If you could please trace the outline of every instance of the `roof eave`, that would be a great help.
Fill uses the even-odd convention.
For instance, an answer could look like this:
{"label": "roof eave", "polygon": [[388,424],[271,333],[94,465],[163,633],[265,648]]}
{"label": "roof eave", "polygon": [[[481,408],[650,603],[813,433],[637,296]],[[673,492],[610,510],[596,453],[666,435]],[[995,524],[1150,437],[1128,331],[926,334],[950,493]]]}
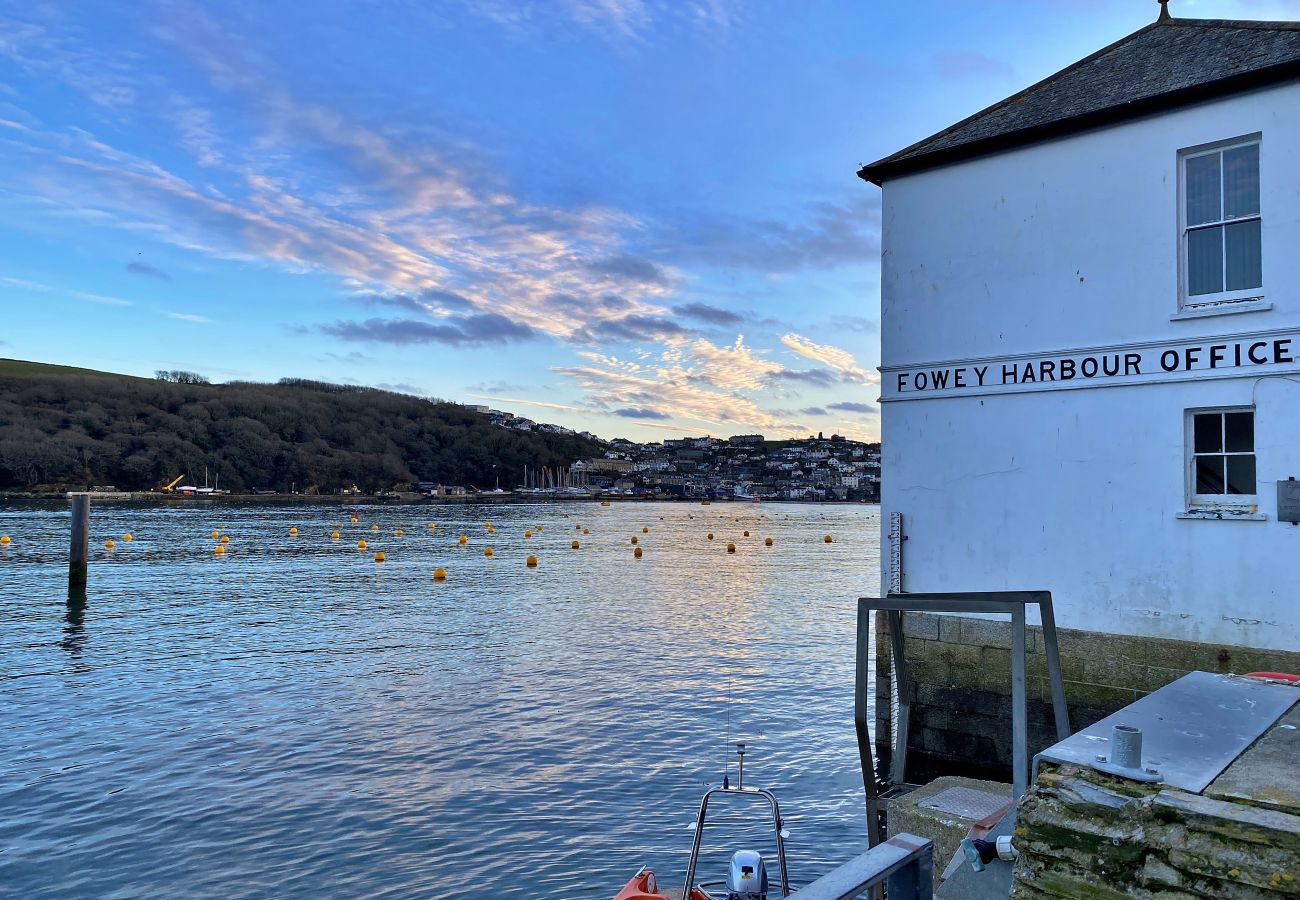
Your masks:
{"label": "roof eave", "polygon": [[1292,61],[1193,86],[1120,105],[936,151],[902,158],[895,154],[862,167],[857,176],[880,187],[888,179],[1012,149],[1153,114],[1271,85],[1300,77],[1300,61]]}

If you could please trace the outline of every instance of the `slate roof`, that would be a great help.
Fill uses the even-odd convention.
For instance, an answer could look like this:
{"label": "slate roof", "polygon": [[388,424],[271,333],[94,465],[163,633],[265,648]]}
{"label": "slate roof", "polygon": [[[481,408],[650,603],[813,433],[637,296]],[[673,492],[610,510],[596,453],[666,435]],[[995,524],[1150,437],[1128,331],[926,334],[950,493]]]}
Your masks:
{"label": "slate roof", "polygon": [[877,184],[892,177],[1091,128],[1300,76],[1300,22],[1272,22],[1188,19],[1164,17],[1030,87],[946,129],[892,155],[862,168],[858,176]]}

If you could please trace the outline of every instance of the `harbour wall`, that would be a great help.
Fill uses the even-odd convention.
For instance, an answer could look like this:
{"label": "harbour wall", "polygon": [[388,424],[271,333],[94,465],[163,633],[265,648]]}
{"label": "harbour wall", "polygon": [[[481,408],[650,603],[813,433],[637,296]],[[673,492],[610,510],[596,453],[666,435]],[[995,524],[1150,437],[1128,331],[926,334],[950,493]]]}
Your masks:
{"label": "harbour wall", "polygon": [[[1009,781],[1011,758],[1011,623],[963,616],[905,613],[903,631],[909,684],[902,687],[912,699],[906,780],[920,784],[940,775],[955,774]],[[1193,670],[1243,674],[1258,671],[1300,672],[1300,652],[1245,647],[1057,628],[1065,697],[1073,730],[1080,730]],[[1028,719],[1031,756],[1056,742],[1041,627],[1027,625],[1026,654]],[[887,758],[891,750],[895,689],[891,677],[892,661],[883,613],[878,613],[875,625],[876,667],[876,755]]]}

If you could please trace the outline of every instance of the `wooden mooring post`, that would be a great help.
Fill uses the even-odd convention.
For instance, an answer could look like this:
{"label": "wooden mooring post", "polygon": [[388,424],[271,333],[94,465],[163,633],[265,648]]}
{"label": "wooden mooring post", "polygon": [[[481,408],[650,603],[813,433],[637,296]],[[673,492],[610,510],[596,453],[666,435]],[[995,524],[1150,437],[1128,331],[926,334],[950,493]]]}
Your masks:
{"label": "wooden mooring post", "polygon": [[68,579],[69,595],[78,594],[84,595],[87,584],[90,500],[89,496],[83,494],[72,497],[72,513]]}

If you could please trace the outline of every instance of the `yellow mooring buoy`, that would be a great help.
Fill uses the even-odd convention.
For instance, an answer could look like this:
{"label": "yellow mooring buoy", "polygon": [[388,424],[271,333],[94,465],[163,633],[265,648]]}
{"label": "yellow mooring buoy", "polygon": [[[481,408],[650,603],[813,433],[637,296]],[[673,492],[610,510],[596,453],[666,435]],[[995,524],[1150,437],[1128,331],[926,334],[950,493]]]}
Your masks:
{"label": "yellow mooring buoy", "polygon": [[111,539],[109,539],[104,542],[104,547],[109,550],[115,549],[115,542]]}
{"label": "yellow mooring buoy", "polygon": [[728,543],[727,548],[727,553],[735,553],[736,548],[734,543]]}
{"label": "yellow mooring buoy", "polygon": [[589,535],[590,533],[589,529],[587,528],[583,528],[582,530],[584,535]]}
{"label": "yellow mooring buoy", "polygon": [[575,530],[582,530],[582,527],[580,523],[576,523],[578,524],[575,524]]}
{"label": "yellow mooring buoy", "polygon": [[631,545],[635,545],[638,543],[638,539],[636,536],[632,536],[630,540]]}
{"label": "yellow mooring buoy", "polygon": [[133,542],[133,535],[130,533],[125,533],[121,539],[125,542]]}
{"label": "yellow mooring buoy", "polygon": [[643,534],[647,534],[649,530],[649,528],[643,526],[642,531]]}
{"label": "yellow mooring buoy", "polygon": [[823,539],[824,543],[832,543],[833,539],[831,535],[826,534]]}
{"label": "yellow mooring buoy", "polygon": [[374,555],[374,561],[378,563],[379,562],[385,562],[385,555],[383,551],[377,551]]}
{"label": "yellow mooring buoy", "polygon": [[494,554],[493,547],[488,546],[483,549],[483,555],[486,557],[492,557]]}
{"label": "yellow mooring buoy", "polygon": [[466,545],[468,540],[467,536],[463,534],[459,536],[459,544],[462,546]]}
{"label": "yellow mooring buoy", "polygon": [[643,552],[642,548],[638,546],[634,550],[634,557],[638,559],[642,558]]}
{"label": "yellow mooring buoy", "polygon": [[340,532],[336,530],[330,533],[331,540],[338,540],[340,537]]}
{"label": "yellow mooring buoy", "polygon": [[395,536],[402,537],[405,533],[403,529],[398,528],[394,531]]}
{"label": "yellow mooring buoy", "polygon": [[222,544],[227,544],[230,540],[229,536],[223,535],[220,540]]}
{"label": "yellow mooring buoy", "polygon": [[290,536],[297,536],[299,532],[296,527],[290,527],[289,532]]}
{"label": "yellow mooring buoy", "polygon": [[524,538],[531,538],[532,536],[532,531],[530,530],[525,530],[524,534]]}
{"label": "yellow mooring buoy", "polygon": [[535,555],[531,555],[527,557],[526,564],[529,567],[536,567],[538,563],[537,557]]}
{"label": "yellow mooring buoy", "polygon": [[571,549],[580,549],[580,542],[576,539],[571,542]]}
{"label": "yellow mooring buoy", "polygon": [[358,549],[365,550],[367,546],[367,542],[363,539],[360,539],[357,544]]}
{"label": "yellow mooring buoy", "polygon": [[0,545],[6,545],[10,544],[11,540],[10,535],[0,535]]}
{"label": "yellow mooring buoy", "polygon": [[210,536],[214,539],[220,538],[220,531],[214,529]]}
{"label": "yellow mooring buoy", "polygon": [[446,570],[442,566],[434,569],[433,578],[434,581],[446,581]]}
{"label": "yellow mooring buoy", "polygon": [[373,524],[370,528],[371,531],[379,531],[380,529],[379,525],[377,524]]}
{"label": "yellow mooring buoy", "polygon": [[215,555],[223,555],[225,552],[225,546],[218,544],[213,551]]}
{"label": "yellow mooring buoy", "polygon": [[432,530],[437,528],[436,523],[431,522],[427,524],[427,529]]}
{"label": "yellow mooring buoy", "polygon": [[773,546],[774,541],[772,537],[767,537],[764,542],[766,546]]}

